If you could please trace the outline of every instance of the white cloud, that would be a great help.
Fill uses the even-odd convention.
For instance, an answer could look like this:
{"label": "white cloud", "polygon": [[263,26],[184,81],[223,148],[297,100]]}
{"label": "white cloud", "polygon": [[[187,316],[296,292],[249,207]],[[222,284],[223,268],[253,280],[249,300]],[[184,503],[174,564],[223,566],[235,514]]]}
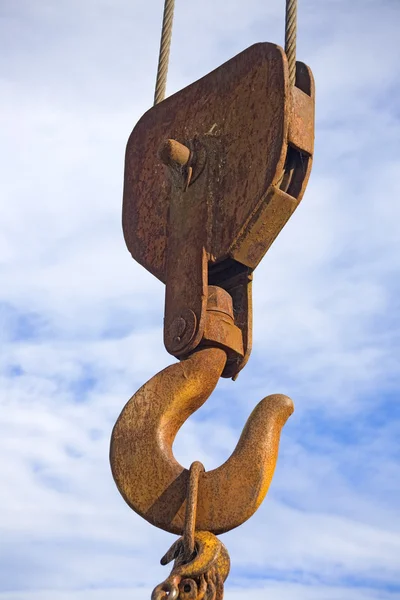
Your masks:
{"label": "white cloud", "polygon": [[[115,419],[129,396],[155,372],[173,361],[162,348],[163,286],[132,261],[124,244],[120,220],[124,149],[130,130],[152,101],[162,3],[94,1],[42,2],[4,3],[0,26],[6,49],[2,57],[1,102],[0,254],[2,324],[0,442],[1,511],[0,600],[90,599],[148,598],[152,587],[167,574],[157,563],[172,537],[154,529],[126,508],[113,483],[108,464],[108,439]],[[307,0],[299,5],[299,58],[311,64],[317,81],[317,146],[314,169],[304,201],[254,275],[255,324],[253,357],[236,384],[222,380],[214,397],[182,429],[174,446],[177,458],[186,465],[196,458],[212,469],[230,455],[250,410],[264,395],[279,391],[293,396],[297,409],[285,429],[277,471],[267,502],[245,526],[225,536],[233,566],[225,598],[234,600],[250,592],[254,599],[265,597],[332,600],[393,599],[399,588],[400,525],[396,511],[399,495],[397,394],[399,341],[397,272],[399,268],[399,160],[397,154],[400,124],[397,106],[399,5],[394,2],[329,0],[323,3]],[[257,40],[283,40],[283,2],[207,2],[177,4],[169,83],[170,93],[189,83]]]}

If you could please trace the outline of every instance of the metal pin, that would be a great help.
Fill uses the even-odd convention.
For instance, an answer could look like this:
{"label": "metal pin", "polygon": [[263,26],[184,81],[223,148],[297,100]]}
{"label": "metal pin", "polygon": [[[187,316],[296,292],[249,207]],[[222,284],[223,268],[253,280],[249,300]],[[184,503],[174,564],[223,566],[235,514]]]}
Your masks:
{"label": "metal pin", "polygon": [[183,167],[187,164],[190,158],[191,152],[189,148],[177,141],[172,139],[167,139],[159,149],[159,157],[164,164],[168,166],[174,167],[179,166]]}

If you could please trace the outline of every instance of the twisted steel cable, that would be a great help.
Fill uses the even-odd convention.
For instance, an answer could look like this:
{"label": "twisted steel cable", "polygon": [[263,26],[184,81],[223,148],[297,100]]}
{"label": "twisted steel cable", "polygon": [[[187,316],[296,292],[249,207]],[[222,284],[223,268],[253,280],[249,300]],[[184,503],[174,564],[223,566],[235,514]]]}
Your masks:
{"label": "twisted steel cable", "polygon": [[[170,50],[174,14],[175,0],[165,0],[162,27],[158,67],[154,100],[154,104],[161,102],[165,97]],[[285,51],[287,56],[289,71],[289,80],[291,85],[295,85],[296,71],[296,48],[297,26],[297,0],[286,0],[285,39]]]}
{"label": "twisted steel cable", "polygon": [[154,100],[154,104],[161,102],[165,97],[170,50],[174,11],[175,0],[165,0],[164,9],[162,28],[160,47],[158,67]]}
{"label": "twisted steel cable", "polygon": [[297,0],[286,0],[286,11],[285,34],[285,51],[287,56],[289,69],[289,80],[291,85],[295,85],[296,71],[296,47],[297,25]]}

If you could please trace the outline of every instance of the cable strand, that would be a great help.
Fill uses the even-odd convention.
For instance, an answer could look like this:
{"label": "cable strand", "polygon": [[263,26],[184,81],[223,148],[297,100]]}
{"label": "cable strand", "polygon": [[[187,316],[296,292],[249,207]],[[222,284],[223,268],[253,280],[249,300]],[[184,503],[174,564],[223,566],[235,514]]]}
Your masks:
{"label": "cable strand", "polygon": [[[161,102],[165,97],[171,43],[174,12],[175,0],[165,0],[162,27],[157,75],[154,99],[154,104]],[[296,49],[297,27],[297,0],[286,0],[285,39],[285,50],[288,62],[289,72],[289,80],[291,85],[295,85],[296,71]]]}
{"label": "cable strand", "polygon": [[157,104],[162,101],[165,97],[170,50],[171,42],[175,0],[165,0],[163,18],[158,66],[155,91],[154,100],[154,104]]}
{"label": "cable strand", "polygon": [[286,0],[286,11],[285,34],[285,50],[287,57],[289,69],[289,80],[291,85],[295,85],[296,71],[296,48],[297,26],[297,0]]}

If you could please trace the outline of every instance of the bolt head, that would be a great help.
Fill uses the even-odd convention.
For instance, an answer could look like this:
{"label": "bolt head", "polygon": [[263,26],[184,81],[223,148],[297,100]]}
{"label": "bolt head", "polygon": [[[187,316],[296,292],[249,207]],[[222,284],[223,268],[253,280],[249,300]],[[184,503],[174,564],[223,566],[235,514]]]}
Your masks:
{"label": "bolt head", "polygon": [[182,317],[178,317],[172,322],[170,330],[171,337],[177,342],[180,342],[182,337],[186,330],[187,326],[186,320]]}

